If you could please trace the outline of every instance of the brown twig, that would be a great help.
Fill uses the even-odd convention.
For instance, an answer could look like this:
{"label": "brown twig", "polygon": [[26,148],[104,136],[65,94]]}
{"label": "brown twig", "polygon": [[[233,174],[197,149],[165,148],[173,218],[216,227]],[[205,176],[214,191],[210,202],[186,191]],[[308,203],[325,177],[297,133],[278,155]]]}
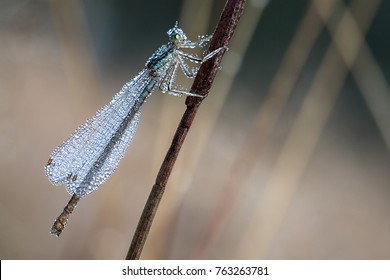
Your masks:
{"label": "brown twig", "polygon": [[[164,192],[165,188],[167,182],[182,145],[190,128],[202,100],[201,98],[193,97],[187,97],[186,102],[187,108],[183,115],[175,134],[170,147],[162,164],[148,199],[146,203],[128,252],[126,258],[128,260],[139,259],[156,212]],[[222,57],[237,25],[243,11],[246,0],[227,0],[211,41],[208,53],[220,48],[225,48],[215,56],[203,63],[200,68],[190,91],[206,97],[211,87],[213,81],[219,68]]]}

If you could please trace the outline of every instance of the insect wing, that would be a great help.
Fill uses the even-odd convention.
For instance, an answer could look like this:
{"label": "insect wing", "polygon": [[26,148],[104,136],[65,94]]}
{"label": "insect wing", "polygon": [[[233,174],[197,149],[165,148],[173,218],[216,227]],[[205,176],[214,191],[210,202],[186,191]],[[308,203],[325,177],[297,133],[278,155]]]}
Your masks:
{"label": "insect wing", "polygon": [[[91,118],[83,125],[78,128],[64,143],[53,152],[45,169],[46,174],[52,184],[57,185],[65,183],[69,193],[74,194],[84,180],[87,174],[95,176],[95,180],[89,179],[94,185],[83,191],[80,197],[84,196],[99,186],[112,172],[118,164],[133,136],[141,113],[137,112],[130,121],[128,126],[115,145],[108,146],[113,136],[129,113],[140,93],[150,80],[147,71],[143,70],[133,79],[124,85],[120,92],[117,93],[111,101],[103,107]],[[103,162],[100,166],[106,170],[100,169],[105,175],[98,174],[94,175],[89,171],[98,171],[94,166],[97,160],[103,153],[107,153],[107,147],[111,149],[110,156],[106,157],[107,162]]]}
{"label": "insect wing", "polygon": [[[137,111],[131,119],[118,140],[114,141],[107,140],[106,148],[100,149],[104,151],[98,153],[99,157],[93,161],[93,164],[84,164],[84,166],[77,171],[77,178],[67,177],[66,182],[66,187],[69,193],[74,193],[79,197],[83,197],[99,187],[112,173],[116,169],[135,133],[140,117],[140,111]],[[88,160],[87,163],[91,163]]]}

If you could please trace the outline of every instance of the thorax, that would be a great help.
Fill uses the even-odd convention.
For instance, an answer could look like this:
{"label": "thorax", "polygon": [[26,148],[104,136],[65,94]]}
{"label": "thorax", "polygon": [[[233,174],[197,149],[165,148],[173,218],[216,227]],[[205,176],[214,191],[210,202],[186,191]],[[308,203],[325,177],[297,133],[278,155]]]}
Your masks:
{"label": "thorax", "polygon": [[172,46],[166,45],[164,46],[163,46],[154,53],[149,59],[146,64],[146,66],[149,70],[150,75],[153,76],[158,76],[164,73],[169,67],[175,58],[175,50]]}

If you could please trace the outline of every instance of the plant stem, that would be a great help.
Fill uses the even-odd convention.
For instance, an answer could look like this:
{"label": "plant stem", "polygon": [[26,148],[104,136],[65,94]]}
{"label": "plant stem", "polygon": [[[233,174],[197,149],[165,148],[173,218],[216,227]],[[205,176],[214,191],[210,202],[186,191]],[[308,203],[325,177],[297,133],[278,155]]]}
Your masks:
{"label": "plant stem", "polygon": [[[132,260],[139,259],[155,215],[164,192],[169,177],[182,145],[191,126],[199,107],[203,100],[202,98],[194,97],[187,97],[186,102],[187,108],[183,115],[175,134],[170,147],[162,164],[148,199],[146,203],[131,244],[126,257],[127,260]],[[211,41],[208,53],[222,47],[223,49],[216,55],[202,64],[192,85],[191,92],[201,95],[205,97],[207,96],[220,65],[221,60],[224,54],[235,29],[242,14],[246,0],[227,0]]]}

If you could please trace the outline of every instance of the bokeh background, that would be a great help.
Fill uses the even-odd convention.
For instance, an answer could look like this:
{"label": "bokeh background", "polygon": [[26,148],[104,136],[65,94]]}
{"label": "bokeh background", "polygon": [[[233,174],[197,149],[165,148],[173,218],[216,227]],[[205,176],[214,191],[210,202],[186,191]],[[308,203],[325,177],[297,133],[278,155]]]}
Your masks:
{"label": "bokeh background", "polygon": [[[390,259],[390,86],[390,2],[375,0],[293,0],[249,0],[209,96],[203,103],[174,169],[142,255],[143,259]],[[64,187],[53,187],[45,177],[43,169],[51,152],[142,68],[148,57],[167,40],[166,32],[177,19],[189,38],[195,40],[198,35],[212,33],[224,4],[224,0],[120,1],[69,0],[65,1],[0,0],[0,259],[124,259],[144,204],[185,107],[184,100],[157,92],[147,100],[135,139],[114,175],[98,190],[80,202],[62,236],[57,238],[49,234],[50,227],[69,199]],[[178,83],[190,87],[190,82],[178,76]]]}

